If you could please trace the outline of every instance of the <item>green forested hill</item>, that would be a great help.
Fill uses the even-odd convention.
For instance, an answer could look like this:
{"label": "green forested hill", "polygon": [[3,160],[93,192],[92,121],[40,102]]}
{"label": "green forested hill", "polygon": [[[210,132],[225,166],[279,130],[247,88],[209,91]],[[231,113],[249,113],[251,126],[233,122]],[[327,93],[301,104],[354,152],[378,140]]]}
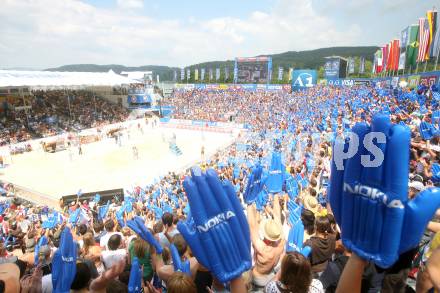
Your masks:
{"label": "green forested hill", "polygon": [[[319,70],[322,76],[322,67],[324,63],[324,57],[336,55],[346,57],[356,57],[356,73],[358,67],[359,57],[363,56],[367,59],[366,70],[366,76],[371,70],[371,65],[374,53],[379,47],[369,46],[365,47],[335,47],[304,51],[290,51],[278,54],[266,55],[272,57],[273,63],[273,73],[274,79],[277,75],[278,66],[284,67],[285,76],[283,82],[287,81],[288,68],[304,69],[306,68]],[[51,71],[73,71],[96,72],[105,72],[111,70],[117,73],[124,71],[153,71],[154,75],[159,75],[161,81],[172,81],[175,69],[178,73],[178,80],[180,77],[180,69],[176,67],[149,65],[134,67],[130,67],[114,64],[107,65],[85,64],[75,64],[73,65],[66,65],[56,68],[45,69]],[[199,68],[199,79],[200,77],[200,68],[206,68],[205,80],[208,75],[208,69],[212,68],[215,75],[215,68],[222,68],[220,81],[225,82],[231,82],[233,72],[234,60],[227,60],[225,61],[216,61],[194,64],[187,67],[191,69],[191,81],[193,81],[195,68]],[[229,80],[224,81],[224,67],[229,67]]]}

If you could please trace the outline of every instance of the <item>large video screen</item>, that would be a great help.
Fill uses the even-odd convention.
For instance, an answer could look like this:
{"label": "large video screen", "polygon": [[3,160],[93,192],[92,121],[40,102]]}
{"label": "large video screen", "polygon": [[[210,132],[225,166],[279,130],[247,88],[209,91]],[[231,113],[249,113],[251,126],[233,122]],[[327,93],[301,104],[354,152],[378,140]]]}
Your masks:
{"label": "large video screen", "polygon": [[236,58],[236,83],[267,83],[271,78],[271,58],[267,57],[253,57],[249,58]]}

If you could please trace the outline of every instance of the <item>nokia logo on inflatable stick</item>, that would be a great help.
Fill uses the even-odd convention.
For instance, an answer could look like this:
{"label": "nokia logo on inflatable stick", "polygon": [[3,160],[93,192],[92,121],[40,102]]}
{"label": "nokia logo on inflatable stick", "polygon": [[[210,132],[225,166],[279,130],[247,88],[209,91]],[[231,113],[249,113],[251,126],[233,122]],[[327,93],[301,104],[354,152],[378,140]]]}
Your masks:
{"label": "nokia logo on inflatable stick", "polygon": [[235,216],[235,213],[231,211],[226,211],[228,212],[221,213],[208,220],[204,225],[201,225],[197,226],[198,231],[201,232],[206,232],[208,231],[215,226],[221,223],[226,221],[231,218]]}
{"label": "nokia logo on inflatable stick", "polygon": [[345,192],[349,192],[354,194],[358,194],[370,199],[379,201],[386,205],[387,207],[392,208],[398,208],[403,209],[404,207],[401,201],[396,199],[389,202],[387,196],[382,192],[376,188],[370,187],[365,185],[357,184],[356,184],[352,186],[348,183],[344,183],[343,190]]}
{"label": "nokia logo on inflatable stick", "polygon": [[74,258],[73,257],[69,257],[61,256],[62,260],[62,261],[67,262],[73,262],[74,260]]}

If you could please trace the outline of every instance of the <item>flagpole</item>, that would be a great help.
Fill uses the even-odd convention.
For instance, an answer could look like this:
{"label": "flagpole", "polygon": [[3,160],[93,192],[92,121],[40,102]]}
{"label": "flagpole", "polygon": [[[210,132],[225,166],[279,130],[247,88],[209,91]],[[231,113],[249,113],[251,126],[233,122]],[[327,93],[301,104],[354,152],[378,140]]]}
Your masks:
{"label": "flagpole", "polygon": [[418,71],[418,68],[419,62],[416,63],[416,68],[415,72],[417,75]]}
{"label": "flagpole", "polygon": [[428,61],[425,61],[424,70],[425,73],[426,71]]}
{"label": "flagpole", "polygon": [[438,62],[440,53],[440,51],[437,55],[435,64],[434,71],[438,70],[437,69]]}

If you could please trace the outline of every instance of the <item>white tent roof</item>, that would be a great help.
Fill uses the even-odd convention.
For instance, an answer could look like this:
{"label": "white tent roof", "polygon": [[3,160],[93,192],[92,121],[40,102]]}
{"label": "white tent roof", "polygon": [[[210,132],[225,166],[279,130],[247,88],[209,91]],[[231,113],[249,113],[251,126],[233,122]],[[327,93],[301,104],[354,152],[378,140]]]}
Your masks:
{"label": "white tent roof", "polygon": [[15,86],[110,86],[133,83],[133,80],[124,76],[118,75],[111,70],[105,73],[99,72],[62,72],[40,71],[27,71],[5,70],[0,70],[0,87]]}
{"label": "white tent roof", "polygon": [[138,80],[142,80],[146,77],[152,78],[152,71],[122,71],[121,74],[126,76],[129,78]]}

